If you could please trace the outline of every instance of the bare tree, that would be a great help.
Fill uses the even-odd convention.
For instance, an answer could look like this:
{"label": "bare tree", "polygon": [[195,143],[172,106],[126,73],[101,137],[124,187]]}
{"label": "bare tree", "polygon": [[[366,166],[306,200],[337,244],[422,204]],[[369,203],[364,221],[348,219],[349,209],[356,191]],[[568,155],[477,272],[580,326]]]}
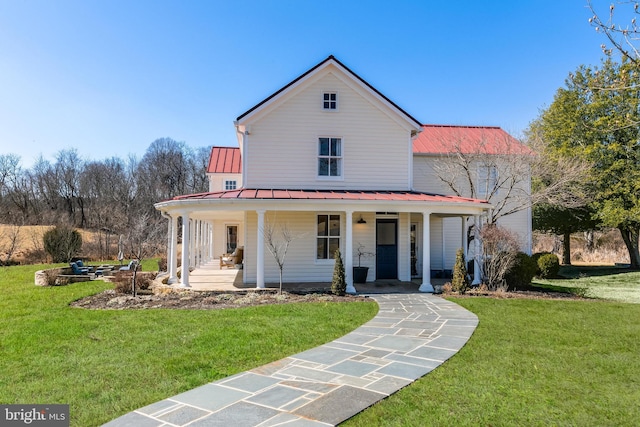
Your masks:
{"label": "bare tree", "polygon": [[[553,159],[538,150],[541,146],[541,140],[532,135],[525,144],[507,135],[499,139],[482,137],[477,141],[470,141],[463,132],[452,140],[441,141],[444,155],[435,162],[434,169],[437,178],[456,196],[488,200],[494,207],[487,219],[488,224],[494,224],[500,218],[528,208],[537,203],[553,201],[569,206],[584,204],[582,193],[574,191],[575,184],[584,181],[589,166],[583,160],[562,158]],[[532,174],[534,184],[544,182],[544,185],[535,185],[532,190]]]}
{"label": "bare tree", "polygon": [[17,225],[7,225],[5,226],[0,226],[0,265],[9,265],[9,264],[14,253],[19,246],[20,242],[20,233],[21,227]]}
{"label": "bare tree", "polygon": [[[608,5],[607,10],[596,10],[591,0],[587,0],[587,4],[593,16],[588,21],[595,29],[598,32],[605,35],[612,47],[602,44],[601,48],[606,55],[611,55],[614,49],[620,53],[624,58],[633,62],[636,66],[640,66],[640,53],[637,46],[640,40],[640,29],[636,19],[640,14],[640,7],[639,2],[630,0],[613,2]],[[627,20],[626,23],[616,23],[616,18],[621,16],[621,20]]]}
{"label": "bare tree", "polygon": [[163,251],[162,247],[165,242],[162,222],[146,213],[144,213],[137,218],[128,230],[125,240],[125,244],[129,255],[136,261],[133,271],[132,282],[132,292],[133,296],[137,296],[136,287],[136,281],[137,273],[143,259],[156,255]]}
{"label": "bare tree", "polygon": [[286,224],[281,225],[279,236],[276,236],[276,234],[274,223],[266,222],[263,232],[267,248],[272,255],[279,269],[279,292],[282,293],[283,273],[286,257],[291,242],[300,237],[295,235],[294,235]]}
{"label": "bare tree", "polygon": [[517,236],[509,230],[498,226],[494,224],[487,224],[480,229],[480,237],[483,243],[483,253],[484,259],[481,265],[483,281],[489,290],[501,290],[505,291],[509,288],[506,280],[506,276],[515,264],[519,246],[520,246]]}

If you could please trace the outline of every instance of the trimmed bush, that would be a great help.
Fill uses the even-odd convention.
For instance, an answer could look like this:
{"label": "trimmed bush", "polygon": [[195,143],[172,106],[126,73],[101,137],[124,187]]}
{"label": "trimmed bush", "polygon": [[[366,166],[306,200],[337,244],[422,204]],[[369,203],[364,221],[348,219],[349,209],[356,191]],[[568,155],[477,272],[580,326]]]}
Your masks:
{"label": "trimmed bush", "polygon": [[337,249],[334,254],[335,262],[332,281],[331,286],[331,292],[336,295],[344,295],[346,292],[346,285],[345,270],[344,265],[342,261],[341,254],[339,249]]}
{"label": "trimmed bush", "polygon": [[44,249],[51,257],[54,263],[70,262],[73,257],[78,254],[82,246],[82,237],[78,231],[66,226],[57,226],[46,232],[43,236]]}
{"label": "trimmed bush", "polygon": [[506,279],[508,290],[516,290],[514,289],[525,287],[530,285],[534,276],[536,275],[537,266],[532,257],[527,254],[522,252],[518,252],[515,257],[515,261],[511,268],[507,274]]}
{"label": "trimmed bush", "polygon": [[[532,258],[536,264],[536,267],[538,264],[538,260],[544,255],[553,254],[552,252],[544,251],[543,252],[539,252],[532,254]],[[538,268],[536,271],[536,276],[540,277],[540,272]]]}
{"label": "trimmed bush", "polygon": [[538,258],[537,264],[538,276],[541,278],[552,278],[557,277],[560,267],[560,263],[558,257],[554,254],[544,254]]}

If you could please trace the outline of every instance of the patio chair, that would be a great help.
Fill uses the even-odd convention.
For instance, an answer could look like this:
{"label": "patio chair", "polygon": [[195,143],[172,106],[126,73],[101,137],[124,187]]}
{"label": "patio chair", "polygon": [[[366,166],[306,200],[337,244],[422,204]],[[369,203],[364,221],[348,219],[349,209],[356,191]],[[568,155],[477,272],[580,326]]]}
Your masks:
{"label": "patio chair", "polygon": [[86,268],[88,272],[93,272],[94,267],[90,266],[85,266],[82,260],[79,260],[75,261],[76,264],[79,268],[84,269]]}
{"label": "patio chair", "polygon": [[89,269],[85,267],[86,268],[82,268],[78,266],[76,262],[72,262],[71,261],[70,266],[72,269],[72,273],[75,275],[85,275],[89,274]]}
{"label": "patio chair", "polygon": [[243,247],[237,247],[233,253],[226,253],[220,256],[220,269],[224,266],[229,267],[233,267],[236,265],[241,265],[243,261]]}
{"label": "patio chair", "polygon": [[130,271],[134,270],[137,264],[137,260],[133,260],[126,266],[121,267],[120,266],[119,271]]}

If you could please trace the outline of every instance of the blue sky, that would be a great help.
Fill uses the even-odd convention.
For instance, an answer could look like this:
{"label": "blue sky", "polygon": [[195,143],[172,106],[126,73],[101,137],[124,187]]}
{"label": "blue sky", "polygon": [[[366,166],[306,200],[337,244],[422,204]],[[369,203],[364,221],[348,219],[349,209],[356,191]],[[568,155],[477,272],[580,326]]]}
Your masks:
{"label": "blue sky", "polygon": [[[589,26],[586,0],[435,1],[263,0],[196,1],[128,0],[0,0],[0,152],[21,155],[23,165],[29,167],[40,154],[50,160],[62,149],[77,148],[82,158],[98,160],[113,156],[142,155],[153,140],[167,136],[193,147],[236,144],[233,119],[331,54],[420,121],[433,124],[497,125],[518,137],[544,106],[548,106],[569,73],[582,64],[598,64],[602,56],[600,45],[606,40]],[[593,0],[606,6],[609,2]]]}

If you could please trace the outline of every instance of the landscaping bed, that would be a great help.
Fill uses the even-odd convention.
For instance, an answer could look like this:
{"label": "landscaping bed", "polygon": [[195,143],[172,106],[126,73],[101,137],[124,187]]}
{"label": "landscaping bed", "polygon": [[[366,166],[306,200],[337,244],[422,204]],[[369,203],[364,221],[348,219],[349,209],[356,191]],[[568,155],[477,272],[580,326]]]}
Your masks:
{"label": "landscaping bed", "polygon": [[285,292],[281,294],[276,291],[268,290],[237,292],[231,293],[225,292],[180,290],[162,294],[143,294],[136,297],[124,294],[119,294],[112,290],[107,290],[100,293],[80,299],[72,303],[72,306],[90,309],[108,309],[112,310],[164,308],[177,309],[194,309],[211,310],[252,306],[307,302],[347,302],[368,301],[366,297],[349,295],[341,296],[325,293],[318,293],[300,294]]}

